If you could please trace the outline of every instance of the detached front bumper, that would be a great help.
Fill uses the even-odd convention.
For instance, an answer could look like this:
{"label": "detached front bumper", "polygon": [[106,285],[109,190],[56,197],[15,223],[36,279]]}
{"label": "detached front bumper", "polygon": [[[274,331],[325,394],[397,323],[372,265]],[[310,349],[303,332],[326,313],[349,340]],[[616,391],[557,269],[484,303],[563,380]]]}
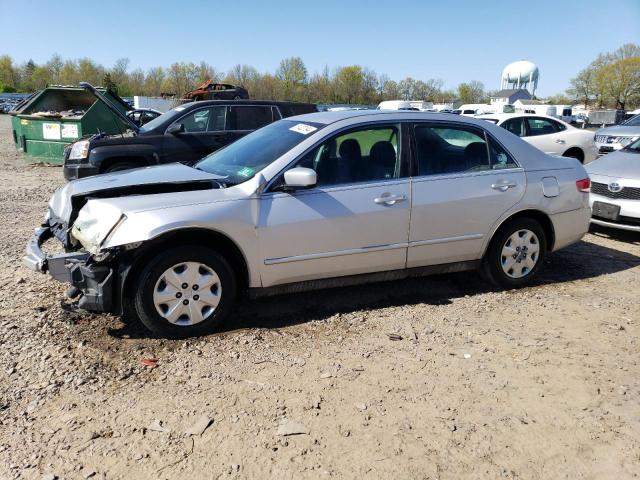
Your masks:
{"label": "detached front bumper", "polygon": [[41,248],[44,242],[53,237],[53,233],[48,225],[44,225],[36,229],[26,248],[26,254],[23,258],[23,265],[30,270],[42,273],[47,273],[56,280],[64,283],[68,283],[75,287],[80,295],[78,302],[79,307],[87,310],[101,312],[114,312],[114,270],[106,265],[99,265],[91,262],[89,253],[83,252],[73,252],[55,255],[46,255]]}

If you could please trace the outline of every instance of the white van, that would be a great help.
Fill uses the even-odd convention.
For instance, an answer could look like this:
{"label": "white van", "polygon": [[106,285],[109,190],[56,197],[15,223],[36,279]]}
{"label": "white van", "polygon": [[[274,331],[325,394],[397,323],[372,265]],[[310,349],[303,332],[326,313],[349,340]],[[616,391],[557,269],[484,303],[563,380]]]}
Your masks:
{"label": "white van", "polygon": [[496,105],[484,104],[465,104],[458,107],[459,112],[455,111],[453,112],[468,116],[495,113],[514,113],[515,109],[514,105],[510,104],[500,104]]}
{"label": "white van", "polygon": [[527,113],[539,115],[544,115],[554,117],[558,117],[557,110],[556,106],[552,105],[527,105],[521,110],[523,113]]}
{"label": "white van", "polygon": [[379,110],[405,110],[428,111],[433,111],[433,103],[424,101],[416,101],[394,100],[390,100],[388,101],[384,101],[379,104],[377,108]]}

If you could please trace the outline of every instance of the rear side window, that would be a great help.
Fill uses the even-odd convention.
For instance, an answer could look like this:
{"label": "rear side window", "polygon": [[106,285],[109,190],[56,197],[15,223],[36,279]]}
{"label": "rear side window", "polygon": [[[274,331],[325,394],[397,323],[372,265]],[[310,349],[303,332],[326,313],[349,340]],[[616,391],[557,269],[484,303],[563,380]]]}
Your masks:
{"label": "rear side window", "polygon": [[273,122],[273,115],[271,106],[231,106],[230,109],[229,130],[255,130]]}
{"label": "rear side window", "polygon": [[316,106],[312,104],[302,104],[304,103],[297,104],[283,104],[278,106],[279,109],[283,117],[287,117],[309,113],[317,112],[318,111]]}
{"label": "rear side window", "polygon": [[439,127],[422,125],[416,125],[415,129],[418,169],[418,175],[435,175],[490,170],[489,154],[484,134],[480,131],[456,126]]}
{"label": "rear side window", "polygon": [[491,138],[489,140],[491,168],[494,169],[517,168],[518,166],[511,156],[506,152],[503,147]]}

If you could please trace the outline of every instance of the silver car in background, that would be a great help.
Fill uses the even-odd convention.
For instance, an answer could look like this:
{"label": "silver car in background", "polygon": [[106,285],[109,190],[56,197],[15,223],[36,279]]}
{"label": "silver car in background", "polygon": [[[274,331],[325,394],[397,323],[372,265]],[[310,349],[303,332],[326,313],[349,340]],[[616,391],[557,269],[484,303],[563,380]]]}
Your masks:
{"label": "silver car in background", "polygon": [[[129,305],[147,328],[160,335],[177,337],[209,333],[227,318],[240,292],[260,295],[394,279],[433,273],[480,269],[485,278],[504,289],[526,285],[539,270],[547,253],[579,241],[588,229],[590,213],[588,202],[589,178],[576,159],[551,157],[504,129],[482,120],[456,115],[415,112],[347,111],[308,114],[275,122],[204,158],[193,168],[178,163],[74,180],[54,193],[45,219],[27,246],[24,265],[72,285],[68,297],[78,299],[79,308],[121,314]],[[68,253],[47,256],[40,246],[52,236],[61,241]]]}
{"label": "silver car in background", "polygon": [[595,143],[600,154],[604,154],[619,150],[640,139],[640,114],[638,114],[619,125],[598,129],[595,134]]}
{"label": "silver car in background", "polygon": [[590,202],[592,209],[592,217],[591,222],[598,225],[632,231],[640,232],[640,139],[620,150],[602,157],[590,164],[586,168],[592,181],[592,186],[590,196]]}

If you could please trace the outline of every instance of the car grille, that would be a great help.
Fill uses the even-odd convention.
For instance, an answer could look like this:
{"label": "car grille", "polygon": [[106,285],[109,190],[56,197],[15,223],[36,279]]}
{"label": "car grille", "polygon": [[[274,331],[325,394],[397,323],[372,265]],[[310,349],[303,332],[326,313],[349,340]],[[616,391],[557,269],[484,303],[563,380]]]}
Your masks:
{"label": "car grille", "polygon": [[640,188],[628,187],[624,187],[621,191],[617,192],[612,192],[608,189],[608,185],[603,183],[592,182],[591,187],[591,192],[595,194],[604,196],[609,198],[618,199],[640,200]]}
{"label": "car grille", "polygon": [[599,143],[606,143],[607,139],[607,135],[596,135],[595,138],[596,142]]}

